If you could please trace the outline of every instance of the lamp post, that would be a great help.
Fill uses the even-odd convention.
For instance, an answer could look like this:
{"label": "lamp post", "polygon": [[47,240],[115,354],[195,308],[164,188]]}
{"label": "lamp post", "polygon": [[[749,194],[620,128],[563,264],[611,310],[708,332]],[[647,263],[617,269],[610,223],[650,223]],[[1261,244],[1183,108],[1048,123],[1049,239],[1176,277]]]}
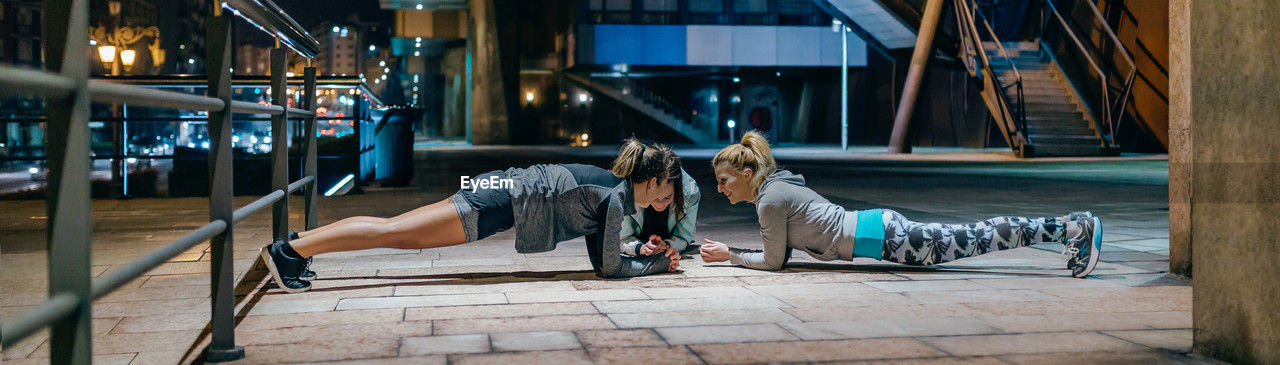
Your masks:
{"label": "lamp post", "polygon": [[[97,52],[104,68],[108,70],[111,76],[120,76],[122,67],[125,72],[131,72],[137,60],[137,52],[130,47],[150,36],[152,43],[147,45],[151,59],[151,67],[158,68],[164,63],[165,53],[160,46],[160,32],[156,26],[143,27],[122,25],[120,17],[122,5],[118,0],[107,1],[111,25],[89,27],[89,34],[92,44],[98,44]],[[112,171],[112,184],[120,187],[118,191],[124,196],[128,195],[127,185],[128,171],[126,158],[127,152],[127,122],[112,123],[113,140],[117,143],[113,146]],[[122,113],[121,105],[112,104],[112,117],[120,117]]]}

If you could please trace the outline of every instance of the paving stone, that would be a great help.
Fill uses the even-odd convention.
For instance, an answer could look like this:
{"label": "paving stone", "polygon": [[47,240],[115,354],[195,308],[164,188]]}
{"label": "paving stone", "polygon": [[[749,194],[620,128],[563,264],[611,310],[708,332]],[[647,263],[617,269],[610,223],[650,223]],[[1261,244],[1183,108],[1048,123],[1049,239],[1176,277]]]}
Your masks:
{"label": "paving stone", "polygon": [[916,291],[903,293],[909,300],[922,303],[976,303],[999,302],[1020,302],[1051,301],[1061,299],[1033,290],[1008,290],[988,289],[986,290],[929,291]]}
{"label": "paving stone", "polygon": [[347,324],[368,324],[398,322],[403,320],[410,321],[416,321],[421,319],[406,319],[404,315],[404,309],[393,309],[357,310],[329,312],[314,312],[268,315],[253,315],[244,317],[235,327],[240,331],[248,331],[296,327]]}
{"label": "paving stone", "polygon": [[539,332],[523,332],[493,333],[490,337],[494,351],[534,351],[578,349],[582,347],[573,333],[565,331],[543,331]]}
{"label": "paving stone", "polygon": [[607,315],[619,328],[643,328],[709,325],[721,325],[798,322],[797,319],[777,308],[750,308],[748,309],[696,311],[662,312],[617,313],[611,313]]}
{"label": "paving stone", "polygon": [[639,290],[629,289],[607,289],[605,290],[589,290],[557,291],[533,292],[514,292],[506,293],[506,298],[512,303],[568,302],[581,301],[646,299],[650,298],[645,293]]}
{"label": "paving stone", "polygon": [[1153,312],[1119,313],[1084,313],[1070,314],[1054,313],[1035,315],[1010,315],[994,311],[981,317],[991,325],[1011,332],[1051,332],[1164,328],[1190,328],[1192,315],[1188,312]]}
{"label": "paving stone", "polygon": [[903,280],[902,277],[890,273],[838,272],[818,271],[814,272],[794,271],[794,273],[786,275],[762,276],[746,276],[738,279],[747,285],[760,286],[795,284],[845,283],[872,281],[880,281]]}
{"label": "paving stone", "polygon": [[576,290],[571,283],[564,281],[534,281],[530,282],[500,283],[494,284],[458,284],[396,285],[394,295],[399,296],[425,295],[458,294],[495,293],[520,292],[569,291]]}
{"label": "paving stone", "polygon": [[707,308],[716,308],[722,310],[731,310],[755,308],[772,308],[787,307],[787,304],[776,299],[765,297],[724,297],[722,298],[689,298],[642,300],[614,300],[594,302],[595,307],[602,313],[668,312],[685,311]]}
{"label": "paving stone", "polygon": [[[401,357],[389,357],[365,359],[360,359],[344,360],[337,362],[345,365],[440,365],[447,365],[447,357],[444,355],[429,355],[425,356]],[[331,365],[336,362],[318,362],[300,363],[303,364],[309,364],[320,365],[324,364]]]}
{"label": "paving stone", "polygon": [[651,329],[629,329],[627,330],[583,330],[575,331],[580,343],[589,348],[598,347],[608,347],[612,348],[623,347],[643,347],[664,346],[668,345]]}
{"label": "paving stone", "polygon": [[1069,352],[1122,351],[1134,351],[1143,349],[1143,347],[1109,336],[1093,332],[1059,332],[1057,333],[1039,333],[1008,335],[960,336],[956,337],[922,337],[921,340],[952,355],[968,356],[1014,354]]}
{"label": "paving stone", "polygon": [[460,353],[482,353],[492,351],[488,334],[467,334],[465,335],[435,336],[427,337],[406,337],[402,339],[399,351],[399,356],[415,356]]}
{"label": "paving stone", "polygon": [[886,281],[864,282],[864,284],[885,292],[897,293],[901,292],[924,291],[944,291],[967,290],[975,290],[990,289],[990,287],[982,285],[970,280],[936,280],[916,281]]}
{"label": "paving stone", "polygon": [[278,301],[254,303],[248,314],[249,316],[315,312],[324,312],[333,311],[338,304],[339,298],[329,298],[327,299],[301,300],[291,301]]}
{"label": "paving stone", "polygon": [[763,342],[772,341],[783,341],[800,340],[796,336],[775,324],[755,324],[753,325],[712,326],[659,328],[655,330],[669,343],[673,345],[711,343]]}
{"label": "paving stone", "polygon": [[711,298],[724,297],[747,296],[758,296],[758,294],[740,286],[718,286],[714,287],[654,288],[646,288],[641,290],[651,298],[656,299],[691,298]]}
{"label": "paving stone", "polygon": [[[93,355],[90,361],[94,364],[121,365],[127,365],[131,364],[136,356],[133,352],[126,354]],[[46,357],[44,358],[33,358],[9,360],[5,360],[5,364],[14,365],[44,365],[50,363],[50,359]]]}
{"label": "paving stone", "polygon": [[1143,345],[1155,349],[1162,349],[1180,353],[1186,353],[1190,352],[1192,348],[1193,332],[1191,329],[1174,329],[1170,330],[1135,330],[1113,331],[1103,331],[1104,334],[1116,337],[1131,342]]}
{"label": "paving stone", "polygon": [[633,278],[625,280],[578,280],[572,281],[572,285],[579,290],[622,289],[663,288],[717,287],[724,286],[743,286],[743,281],[735,277],[718,277],[696,278],[650,276]]}
{"label": "paving stone", "polygon": [[559,351],[512,352],[506,353],[459,355],[449,355],[449,363],[457,365],[500,365],[523,364],[559,364],[563,365],[584,364],[593,364],[584,350],[564,350]]}
{"label": "paving stone", "polygon": [[199,311],[209,311],[211,301],[207,298],[191,298],[189,299],[155,300],[132,302],[94,303],[93,308],[93,318],[126,317],[171,314],[187,314]]}
{"label": "paving stone", "polygon": [[353,338],[340,341],[306,342],[266,345],[245,345],[245,362],[257,363],[312,362],[323,361],[343,361],[357,359],[392,357],[396,356],[399,345],[398,339],[380,338]]}
{"label": "paving stone", "polygon": [[384,308],[417,307],[427,307],[488,304],[503,304],[508,301],[504,295],[495,293],[482,294],[435,295],[421,296],[403,296],[360,298],[348,298],[340,300],[337,304],[337,310],[371,309]]}
{"label": "paving stone", "polygon": [[131,317],[122,318],[119,323],[108,329],[113,333],[159,332],[164,331],[197,330],[204,329],[208,324],[211,317],[210,311],[206,311],[200,312],[194,312],[187,315],[170,315]]}
{"label": "paving stone", "polygon": [[967,365],[1005,365],[1006,363],[995,357],[942,357],[938,358],[924,358],[902,359],[861,361],[840,361],[823,363],[829,365],[875,365],[879,364],[908,365],[958,365],[962,364]]}
{"label": "paving stone", "polygon": [[1018,278],[996,279],[972,279],[973,282],[992,288],[999,289],[1033,289],[1056,288],[1097,288],[1118,287],[1122,285],[1102,280],[1090,279],[1086,278],[1084,279],[1069,277],[1051,277],[1049,278]]}
{"label": "paving stone", "polygon": [[690,345],[690,348],[709,364],[808,362],[848,360],[915,358],[943,356],[945,354],[917,340],[910,338],[895,338],[891,339],[876,339],[825,341],[745,343]]}
{"label": "paving stone", "polygon": [[568,302],[564,303],[537,303],[515,304],[503,304],[472,306],[459,306],[420,308],[406,308],[405,320],[466,319],[516,317],[530,317],[555,315],[594,314],[598,313],[590,303],[584,302]]}
{"label": "paving stone", "polygon": [[567,331],[587,329],[612,329],[616,327],[606,316],[597,314],[589,315],[570,315],[527,317],[468,319],[435,320],[435,334],[440,335],[474,333],[519,332],[542,331]]}
{"label": "paving stone", "polygon": [[594,348],[588,349],[589,356],[594,362],[604,364],[702,364],[701,360],[684,346],[672,346],[670,347],[637,347],[615,348]]}
{"label": "paving stone", "polygon": [[432,335],[433,323],[428,321],[411,322],[367,323],[326,325],[265,329],[246,331],[237,331],[237,343],[245,345],[259,345],[304,342],[322,343],[327,342],[340,342],[364,338],[391,338],[425,336]]}
{"label": "paving stone", "polygon": [[1042,354],[1010,355],[1000,356],[1000,359],[1012,364],[1051,364],[1074,363],[1109,364],[1199,364],[1212,362],[1199,361],[1158,351],[1148,350],[1133,350],[1131,351],[1097,351],[1084,353],[1078,352]]}
{"label": "paving stone", "polygon": [[851,321],[847,320],[795,323],[780,323],[778,324],[804,340],[825,340],[888,337],[903,337],[932,335],[937,336],[991,334],[1004,332],[981,320],[969,318],[946,317],[926,318],[908,319],[875,319]]}
{"label": "paving stone", "polygon": [[167,365],[180,363],[187,351],[168,351],[166,352],[141,352],[136,355],[130,365]]}

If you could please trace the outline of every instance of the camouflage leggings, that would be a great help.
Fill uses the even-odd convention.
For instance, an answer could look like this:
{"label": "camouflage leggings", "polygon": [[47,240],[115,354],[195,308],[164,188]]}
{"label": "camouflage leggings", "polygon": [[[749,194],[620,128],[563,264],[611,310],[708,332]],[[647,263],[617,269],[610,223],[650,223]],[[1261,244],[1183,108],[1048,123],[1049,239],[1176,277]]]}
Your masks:
{"label": "camouflage leggings", "polygon": [[882,254],[884,260],[911,265],[934,265],[958,259],[980,255],[990,252],[1020,247],[1043,242],[1064,242],[1065,224],[1059,223],[1056,217],[1031,218],[1021,217],[997,217],[973,224],[950,224],[913,222],[893,210],[884,210],[885,242]]}

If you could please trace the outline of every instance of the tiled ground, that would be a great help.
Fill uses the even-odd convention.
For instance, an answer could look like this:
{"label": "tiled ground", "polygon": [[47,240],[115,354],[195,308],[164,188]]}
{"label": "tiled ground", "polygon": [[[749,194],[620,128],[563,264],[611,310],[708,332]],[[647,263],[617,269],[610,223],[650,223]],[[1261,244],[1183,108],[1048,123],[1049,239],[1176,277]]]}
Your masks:
{"label": "tiled ground", "polygon": [[[319,256],[312,267],[320,274],[311,292],[288,295],[268,284],[246,297],[236,339],[248,356],[238,363],[318,362],[342,360],[363,363],[748,363],[771,362],[1015,363],[1100,362],[1149,363],[1205,361],[1191,354],[1191,289],[1188,282],[1167,276],[1167,186],[1147,183],[1164,162],[951,163],[783,161],[789,168],[805,175],[816,190],[851,209],[892,208],[918,220],[969,221],[1000,214],[1044,215],[1088,208],[1105,218],[1107,238],[1103,260],[1090,280],[1072,279],[1053,245],[1006,251],[929,268],[915,268],[867,260],[821,263],[801,256],[783,272],[762,272],[686,258],[680,272],[618,281],[593,276],[581,240],[565,242],[555,251],[539,254],[515,254],[512,231],[469,245],[422,251],[376,250]],[[175,363],[188,353],[208,322],[208,256],[200,246],[94,304],[95,361],[107,364]],[[599,157],[570,159],[563,150],[505,151],[436,150],[420,152],[418,188],[370,189],[366,194],[322,199],[323,223],[353,215],[391,215],[446,197],[459,175],[542,161],[580,161],[603,164]],[[95,201],[94,272],[100,274],[182,234],[205,221],[206,200],[199,199]],[[46,283],[42,202],[5,202],[0,213],[0,293],[0,317],[8,318],[43,300]],[[759,243],[752,208],[729,205],[714,189],[705,160],[691,152],[687,169],[704,185],[698,236],[747,246]],[[258,245],[265,244],[270,216],[261,214],[236,227],[238,273],[248,269]],[[49,360],[45,333],[3,350],[5,364],[44,363]]]}

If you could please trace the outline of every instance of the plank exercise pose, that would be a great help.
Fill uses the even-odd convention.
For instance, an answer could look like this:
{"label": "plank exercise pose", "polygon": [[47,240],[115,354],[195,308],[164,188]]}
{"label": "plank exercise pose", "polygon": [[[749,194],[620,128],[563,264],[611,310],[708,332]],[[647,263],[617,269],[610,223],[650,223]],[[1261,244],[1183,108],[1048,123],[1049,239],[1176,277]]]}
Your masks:
{"label": "plank exercise pose", "polygon": [[633,256],[642,255],[650,255],[667,247],[684,254],[687,250],[697,251],[697,246],[693,241],[700,198],[700,190],[691,176],[681,170],[679,179],[672,179],[674,192],[682,192],[655,201],[647,208],[641,209],[634,214],[624,218],[621,233],[622,243],[621,250],[624,254]]}
{"label": "plank exercise pose", "polygon": [[730,261],[734,264],[762,270],[781,270],[794,249],[799,249],[820,260],[849,260],[855,257],[867,257],[912,265],[932,265],[968,257],[1045,242],[1063,243],[1068,260],[1067,265],[1074,277],[1083,278],[1093,270],[1099,259],[1102,231],[1100,219],[1087,212],[1072,213],[1066,216],[1041,218],[997,217],[971,224],[922,223],[911,221],[894,211],[885,209],[851,211],[832,203],[804,185],[803,177],[784,170],[778,170],[767,139],[753,130],[742,137],[741,142],[722,149],[713,159],[718,191],[726,195],[731,204],[746,201],[756,205],[764,251],[734,248],[708,239],[701,248],[701,257],[706,262]]}
{"label": "plank exercise pose", "polygon": [[288,241],[276,241],[260,250],[273,278],[285,292],[295,293],[311,289],[306,277],[315,277],[306,267],[313,256],[324,253],[381,248],[419,249],[449,246],[475,241],[514,227],[516,231],[515,248],[520,254],[552,251],[559,242],[585,236],[591,263],[597,274],[606,277],[629,277],[676,270],[680,254],[666,245],[654,247],[651,255],[621,256],[622,219],[656,203],[671,204],[675,190],[673,181],[681,178],[681,159],[663,145],[647,146],[632,138],[622,148],[610,171],[589,165],[571,164],[538,165],[490,172],[471,178],[472,182],[489,181],[499,182],[461,190],[446,199],[391,218],[351,217],[300,234]]}

